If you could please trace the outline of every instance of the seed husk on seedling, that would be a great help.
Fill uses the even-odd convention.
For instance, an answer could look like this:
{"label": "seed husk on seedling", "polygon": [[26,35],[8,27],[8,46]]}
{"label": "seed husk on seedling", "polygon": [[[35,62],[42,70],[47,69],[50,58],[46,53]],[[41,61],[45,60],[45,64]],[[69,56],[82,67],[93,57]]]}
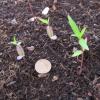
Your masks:
{"label": "seed husk on seedling", "polygon": [[50,61],[49,61],[46,59],[42,59],[38,60],[35,64],[35,69],[38,73],[43,74],[48,73],[51,69],[51,65]]}
{"label": "seed husk on seedling", "polygon": [[21,43],[22,42],[17,41],[15,35],[13,38],[13,41],[9,42],[12,44],[16,46],[16,50],[18,54],[17,59],[17,60],[21,60],[25,55],[24,49],[22,48]]}
{"label": "seed husk on seedling", "polygon": [[56,37],[58,36],[54,35],[52,27],[48,25],[46,28],[47,32],[48,35],[51,40],[56,40],[58,38]]}
{"label": "seed husk on seedling", "polygon": [[23,49],[21,45],[17,45],[16,48],[16,50],[19,56],[17,56],[17,60],[21,60],[25,55],[24,49]]}

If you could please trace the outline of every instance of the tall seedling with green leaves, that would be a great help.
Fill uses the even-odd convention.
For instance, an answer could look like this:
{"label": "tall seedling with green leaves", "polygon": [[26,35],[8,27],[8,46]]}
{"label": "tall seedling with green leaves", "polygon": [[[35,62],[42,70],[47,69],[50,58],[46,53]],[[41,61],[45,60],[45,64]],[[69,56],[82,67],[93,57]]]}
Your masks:
{"label": "tall seedling with green leaves", "polygon": [[[72,57],[79,57],[77,56],[82,55],[82,63],[83,61],[83,54],[85,50],[89,50],[88,44],[87,43],[87,39],[86,38],[84,39],[83,37],[85,33],[86,29],[86,27],[84,27],[81,31],[75,22],[71,17],[70,15],[67,16],[69,24],[74,34],[72,35],[75,36],[78,40],[78,42],[81,48],[80,50],[73,51],[75,52],[72,54]],[[81,63],[81,65],[82,65],[82,64]]]}
{"label": "tall seedling with green leaves", "polygon": [[85,33],[86,27],[84,27],[81,31],[79,28],[76,24],[74,20],[68,15],[68,21],[71,28],[74,34],[72,35],[75,36],[78,40],[78,42],[81,47],[81,50],[76,50],[72,56],[73,57],[75,57],[81,55],[85,50],[89,50],[89,48],[87,44],[87,39],[84,39],[83,36]]}

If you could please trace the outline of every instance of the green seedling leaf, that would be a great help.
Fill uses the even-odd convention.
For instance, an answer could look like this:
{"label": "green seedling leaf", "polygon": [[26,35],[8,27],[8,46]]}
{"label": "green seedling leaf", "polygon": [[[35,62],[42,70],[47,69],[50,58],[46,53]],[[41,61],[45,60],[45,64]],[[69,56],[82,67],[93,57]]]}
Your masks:
{"label": "green seedling leaf", "polygon": [[80,31],[74,20],[68,15],[68,21],[70,26],[74,33],[77,38],[80,38]]}
{"label": "green seedling leaf", "polygon": [[83,51],[85,50],[89,50],[89,48],[87,44],[87,40],[81,38],[79,41],[80,46],[82,47]]}
{"label": "green seedling leaf", "polygon": [[17,41],[15,36],[13,36],[13,41],[11,41],[11,44],[16,45],[17,45]]}
{"label": "green seedling leaf", "polygon": [[17,37],[13,36],[13,40],[9,43],[12,44],[16,46],[21,44],[21,42],[16,40],[16,38]]}
{"label": "green seedling leaf", "polygon": [[48,19],[38,18],[40,22],[41,21],[43,24],[47,24],[48,26],[49,22]]}
{"label": "green seedling leaf", "polygon": [[76,50],[72,56],[72,57],[76,57],[82,54],[84,52],[80,50]]}
{"label": "green seedling leaf", "polygon": [[81,31],[80,36],[81,39],[84,34],[85,34],[86,28],[85,26]]}

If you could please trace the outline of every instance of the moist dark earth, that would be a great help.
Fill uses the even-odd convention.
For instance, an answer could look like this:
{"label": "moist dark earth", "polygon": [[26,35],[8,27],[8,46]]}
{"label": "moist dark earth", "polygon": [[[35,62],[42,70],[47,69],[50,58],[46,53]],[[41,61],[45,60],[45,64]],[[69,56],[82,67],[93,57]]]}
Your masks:
{"label": "moist dark earth", "polygon": [[[0,100],[100,100],[100,0],[57,0],[56,4],[53,0],[0,0]],[[74,37],[71,37],[72,31],[68,24],[67,17],[68,13],[75,20],[80,27],[86,26],[87,30],[85,34],[88,36],[88,40],[89,50],[84,52],[84,56],[82,68],[80,66],[80,61],[77,60],[77,58],[72,58],[71,55],[74,47],[80,48],[77,42]],[[42,77],[35,71],[34,67],[37,60],[41,59],[47,59],[51,62],[52,66],[51,71]],[[50,17],[50,24],[53,28],[54,34],[58,36],[57,40],[51,40],[48,36],[46,30],[46,25],[40,23],[36,21],[32,22],[27,21],[31,18],[36,16],[44,18]],[[16,36],[17,40],[22,41],[22,46],[25,52],[25,57],[19,61],[16,59],[18,55],[16,51],[16,46],[9,44],[14,36]],[[50,10],[47,16],[42,15],[42,11],[45,7],[49,7]],[[28,50],[27,47],[32,47],[30,46],[35,46],[33,51]],[[81,59],[81,57],[78,58]]]}

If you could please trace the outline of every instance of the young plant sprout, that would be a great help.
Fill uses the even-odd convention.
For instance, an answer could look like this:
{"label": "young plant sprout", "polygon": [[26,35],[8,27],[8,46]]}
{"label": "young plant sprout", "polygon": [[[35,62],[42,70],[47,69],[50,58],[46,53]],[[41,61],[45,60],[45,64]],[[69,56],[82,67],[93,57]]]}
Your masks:
{"label": "young plant sprout", "polygon": [[12,44],[16,46],[16,50],[19,56],[17,56],[17,60],[21,60],[25,55],[24,49],[22,48],[21,43],[22,42],[17,41],[15,35],[13,38],[13,41],[9,42]]}
{"label": "young plant sprout", "polygon": [[38,19],[41,23],[47,25],[46,30],[48,35],[51,40],[56,40],[58,38],[56,37],[58,36],[54,35],[52,27],[49,25],[49,17],[48,19],[44,19],[40,17],[36,17],[32,18],[34,22],[34,19]]}
{"label": "young plant sprout", "polygon": [[48,35],[51,40],[56,40],[57,38],[56,34],[55,36],[53,32],[52,26],[49,25],[49,18],[47,19],[38,18],[42,23],[47,25],[46,30]]}
{"label": "young plant sprout", "polygon": [[[56,34],[55,36],[53,32],[52,26],[49,25],[49,18],[44,18],[46,19],[39,17],[33,17],[29,19],[28,22],[34,22],[36,20],[40,21],[41,23],[47,25],[46,30],[48,35],[51,40],[56,40],[57,38]],[[46,7],[42,12],[43,15],[47,15],[49,11],[49,7]]]}
{"label": "young plant sprout", "polygon": [[[72,56],[73,57],[79,57],[77,56],[82,55],[82,61],[83,63],[83,54],[85,50],[89,50],[89,48],[87,42],[87,38],[84,39],[83,36],[85,34],[86,28],[85,26],[81,31],[75,22],[70,16],[71,15],[66,16],[68,17],[68,21],[71,28],[74,34],[71,36],[75,36],[78,40],[78,42],[81,48],[81,50],[75,50]],[[82,63],[81,64],[82,67]]]}
{"label": "young plant sprout", "polygon": [[42,59],[38,60],[35,64],[35,69],[38,73],[43,74],[48,73],[51,69],[51,65],[50,61],[49,61],[45,59]]}

